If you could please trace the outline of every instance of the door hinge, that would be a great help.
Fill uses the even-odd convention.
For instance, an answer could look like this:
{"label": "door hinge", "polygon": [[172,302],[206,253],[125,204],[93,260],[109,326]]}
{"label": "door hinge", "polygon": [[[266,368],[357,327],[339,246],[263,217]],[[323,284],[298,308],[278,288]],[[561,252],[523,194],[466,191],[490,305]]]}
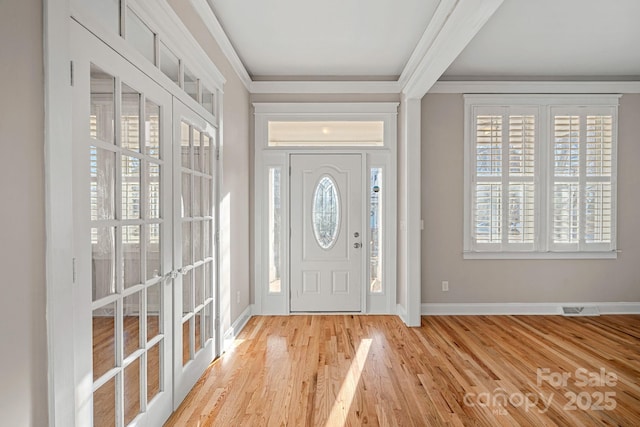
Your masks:
{"label": "door hinge", "polygon": [[293,167],[289,166],[289,176],[291,176],[292,172],[292,168]]}
{"label": "door hinge", "polygon": [[70,84],[73,88],[74,84],[74,65],[73,61],[70,61]]}
{"label": "door hinge", "polygon": [[219,244],[220,234],[219,230],[218,232],[217,230],[214,235],[215,241],[217,245]]}
{"label": "door hinge", "polygon": [[220,149],[218,148],[216,148],[216,160],[220,160]]}
{"label": "door hinge", "polygon": [[76,283],[76,258],[72,258],[72,283]]}

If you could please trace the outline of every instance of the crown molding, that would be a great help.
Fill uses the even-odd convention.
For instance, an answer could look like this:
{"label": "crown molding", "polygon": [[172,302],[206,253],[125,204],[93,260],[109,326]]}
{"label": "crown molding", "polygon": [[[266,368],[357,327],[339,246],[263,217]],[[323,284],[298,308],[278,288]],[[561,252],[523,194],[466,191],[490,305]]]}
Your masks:
{"label": "crown molding", "polygon": [[253,81],[250,86],[250,92],[253,94],[375,94],[396,94],[400,93],[401,87],[397,81]]}
{"label": "crown molding", "polygon": [[252,80],[244,65],[235,50],[207,0],[190,0],[195,10],[202,19],[205,25],[217,43],[239,78],[247,90],[251,91]]}
{"label": "crown molding", "polygon": [[630,93],[640,93],[640,81],[437,81],[428,92],[431,93],[452,94],[457,93],[474,94],[472,93],[487,94],[515,93],[522,94],[526,93],[539,94],[607,94]]}
{"label": "crown molding", "polygon": [[464,2],[455,0],[442,0],[438,6],[432,19],[406,65],[400,77],[399,82],[406,97],[412,99],[421,99],[446,70],[501,5],[504,0],[477,0]]}

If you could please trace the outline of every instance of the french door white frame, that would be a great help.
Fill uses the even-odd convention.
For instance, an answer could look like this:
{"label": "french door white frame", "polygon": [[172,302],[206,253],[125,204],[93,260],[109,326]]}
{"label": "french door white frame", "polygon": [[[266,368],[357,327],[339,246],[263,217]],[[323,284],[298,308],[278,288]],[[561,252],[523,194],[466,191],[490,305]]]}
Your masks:
{"label": "french door white frame", "polygon": [[[370,168],[382,168],[384,176],[383,248],[384,254],[383,274],[384,290],[379,293],[370,293],[368,277],[369,245],[365,245],[366,251],[364,266],[362,298],[362,313],[375,314],[396,314],[397,182],[396,158],[397,122],[397,103],[254,103],[255,118],[254,229],[254,252],[255,258],[253,314],[290,314],[289,250],[290,208],[289,198],[290,178],[290,158],[292,154],[361,154],[363,159],[363,196],[367,201],[363,207],[363,218],[367,231],[365,239],[369,237],[369,223],[366,217],[370,187]],[[268,125],[269,121],[384,121],[384,147],[268,147]],[[280,170],[281,230],[281,252],[284,256],[281,265],[281,288],[279,292],[269,292],[269,225],[268,221],[269,199],[269,174],[271,169]]]}
{"label": "french door white frame", "polygon": [[[222,125],[223,86],[225,79],[194,39],[168,3],[151,0],[121,0],[123,4],[130,5],[153,31],[189,64],[215,93],[215,106],[212,114],[174,83],[155,66],[149,62],[124,39],[103,27],[99,16],[92,15],[84,0],[43,0],[45,85],[45,139],[46,227],[47,231],[46,264],[47,307],[49,424],[59,426],[90,425],[91,401],[81,398],[82,391],[92,388],[90,376],[77,377],[75,373],[90,365],[77,350],[82,344],[76,338],[76,299],[78,295],[78,272],[76,266],[80,260],[74,258],[74,238],[73,165],[74,155],[72,125],[75,119],[72,106],[74,73],[72,58],[71,27],[78,22],[87,28],[115,52],[171,94],[221,129]],[[220,131],[217,143],[221,152],[223,143]],[[223,336],[217,330],[217,349]]]}
{"label": "french door white frame", "polygon": [[[73,173],[74,255],[77,286],[74,295],[74,342],[76,394],[80,401],[78,417],[79,424],[87,423],[94,418],[92,401],[96,391],[108,381],[114,380],[116,426],[124,421],[125,392],[124,380],[128,367],[137,363],[140,386],[138,392],[147,395],[148,351],[158,344],[159,352],[159,394],[149,402],[140,401],[140,413],[133,422],[137,425],[156,425],[165,421],[172,411],[173,383],[171,362],[173,337],[171,292],[172,248],[171,172],[172,168],[172,96],[80,25],[74,21],[70,27],[73,44],[72,55],[74,66]],[[122,252],[125,245],[119,232],[114,233],[115,292],[92,303],[92,252],[90,231],[92,227],[121,228],[131,226],[144,228],[140,234],[138,254],[145,253],[147,224],[157,224],[161,232],[159,241],[162,256],[158,276],[126,289],[122,281],[124,256]],[[120,138],[121,95],[120,87],[125,84],[141,93],[140,105],[147,99],[159,105],[159,159],[126,151],[116,143]],[[124,220],[115,214],[123,209],[121,192],[122,176],[120,156],[135,155],[139,162],[138,179],[141,203],[148,191],[146,165],[152,163],[158,166],[160,173],[159,215],[157,219],[146,219],[141,209],[138,220]],[[114,155],[114,220],[91,221],[89,189],[90,175],[89,159],[90,145]],[[110,127],[113,134],[113,142],[90,139],[90,63],[114,77],[115,89],[110,104],[114,114]],[[114,317],[114,367],[99,378],[93,378],[92,327],[95,312]],[[128,308],[139,318],[139,330],[144,344],[129,357],[123,351],[124,335],[123,314]],[[161,293],[159,312],[159,335],[147,341],[147,303],[147,292],[155,286]],[[136,299],[139,312],[134,308],[125,307],[128,296]],[[145,130],[140,124],[140,150],[144,141],[142,137]],[[141,256],[138,267],[144,271],[145,262]],[[138,120],[142,124],[145,116],[139,115]]]}
{"label": "french door white frame", "polygon": [[[174,287],[173,301],[174,305],[173,322],[174,337],[173,352],[174,394],[173,410],[176,409],[214,358],[221,354],[221,334],[219,330],[220,320],[220,295],[219,230],[219,174],[218,143],[219,137],[217,128],[174,97],[173,108],[173,157],[174,161],[173,186],[174,201],[173,208],[175,246],[173,256],[173,264],[176,270],[177,278]],[[200,132],[204,138],[211,137],[209,165],[212,169],[212,186],[208,194],[213,210],[207,215],[187,215],[196,218],[189,224],[209,222],[213,225],[210,230],[210,257],[206,253],[203,228],[199,227],[202,236],[201,249],[205,254],[201,256],[208,265],[212,265],[211,277],[213,288],[209,290],[210,296],[206,296],[206,288],[203,297],[204,303],[198,305],[195,295],[190,294],[192,304],[188,321],[183,319],[184,296],[185,278],[191,279],[190,272],[197,268],[204,270],[203,279],[207,271],[201,261],[187,267],[183,265],[183,244],[182,211],[185,207],[181,205],[183,170],[181,159],[181,128],[183,123]],[[188,363],[184,364],[182,359],[184,346],[183,323],[189,322],[190,338],[193,336],[196,321],[201,322],[200,336],[206,329],[207,318],[205,309],[209,306],[212,310],[208,325],[213,332],[213,339],[201,343],[201,348],[197,349],[190,340],[188,344],[190,353]],[[195,246],[195,231],[188,227],[192,235],[189,239],[191,248]],[[193,201],[194,187],[189,183],[190,194],[189,202]],[[203,182],[205,178],[200,178],[200,173],[195,171],[195,176]],[[191,153],[193,163],[196,158],[195,153]],[[191,173],[199,168],[191,166]],[[201,186],[201,195],[206,192]],[[195,257],[195,253],[191,253],[190,258]],[[198,319],[198,314],[202,317],[202,321]],[[204,151],[204,145],[199,148]]]}

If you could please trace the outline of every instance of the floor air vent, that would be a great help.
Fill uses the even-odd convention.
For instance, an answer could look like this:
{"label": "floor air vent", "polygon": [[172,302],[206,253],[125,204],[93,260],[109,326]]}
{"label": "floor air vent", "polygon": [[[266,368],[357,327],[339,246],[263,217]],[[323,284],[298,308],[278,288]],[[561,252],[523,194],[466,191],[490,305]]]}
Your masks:
{"label": "floor air vent", "polygon": [[580,306],[562,306],[562,314],[565,316],[599,316],[600,314],[597,306],[586,306],[588,307]]}

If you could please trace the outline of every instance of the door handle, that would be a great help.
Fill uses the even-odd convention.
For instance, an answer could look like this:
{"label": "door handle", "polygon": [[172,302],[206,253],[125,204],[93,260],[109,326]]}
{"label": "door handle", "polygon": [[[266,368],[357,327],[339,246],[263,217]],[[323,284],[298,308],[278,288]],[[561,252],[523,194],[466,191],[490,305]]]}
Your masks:
{"label": "door handle", "polygon": [[362,245],[361,243],[357,242],[355,243],[354,243],[353,247],[357,249],[361,247]]}

